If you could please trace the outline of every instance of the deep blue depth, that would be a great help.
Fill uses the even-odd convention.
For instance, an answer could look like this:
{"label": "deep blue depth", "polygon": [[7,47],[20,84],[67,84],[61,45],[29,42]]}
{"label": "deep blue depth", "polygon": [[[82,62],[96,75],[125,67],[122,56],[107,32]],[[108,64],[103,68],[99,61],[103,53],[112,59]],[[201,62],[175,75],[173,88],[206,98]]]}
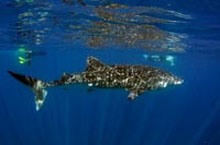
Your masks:
{"label": "deep blue depth", "polygon": [[[109,45],[93,49],[87,46],[87,39],[82,39],[84,36],[69,29],[70,24],[80,24],[76,26],[85,26],[89,20],[99,21],[97,17],[87,14],[93,12],[80,4],[72,5],[67,5],[58,0],[38,1],[43,5],[30,4],[24,0],[19,4],[15,1],[0,1],[0,9],[0,81],[0,145],[220,145],[220,97],[219,93],[220,71],[220,1],[216,0],[186,1],[163,0],[135,1],[108,1],[108,3],[118,3],[130,6],[153,6],[175,11],[190,16],[190,19],[180,18],[159,14],[159,18],[184,21],[186,23],[164,24],[153,24],[164,30],[186,36],[182,41],[185,52],[171,52],[165,51],[161,52],[145,50],[140,48],[129,48],[122,46]],[[138,64],[155,66],[169,71],[184,79],[184,84],[155,91],[146,92],[134,101],[127,101],[128,92],[121,89],[95,89],[90,92],[87,87],[83,87],[79,85],[50,88],[43,108],[39,112],[35,112],[34,96],[30,89],[7,74],[7,69],[24,74],[29,75],[48,81],[57,79],[65,72],[73,73],[83,71],[86,65],[87,56],[94,56],[108,64]],[[42,9],[50,13],[46,18],[53,21],[25,26],[25,30],[20,33],[19,15],[33,8],[36,13]],[[171,55],[175,57],[175,67],[166,62],[146,60],[142,54],[165,56],[163,55]],[[19,51],[21,47],[36,53],[31,58],[31,64],[26,64],[19,63],[19,56],[23,56],[23,52]],[[86,0],[86,4],[95,6],[107,4],[99,2]],[[47,28],[51,29],[44,32],[33,31],[33,35],[29,30],[43,30]],[[42,43],[37,45],[38,34]],[[81,38],[72,40],[76,35]]]}

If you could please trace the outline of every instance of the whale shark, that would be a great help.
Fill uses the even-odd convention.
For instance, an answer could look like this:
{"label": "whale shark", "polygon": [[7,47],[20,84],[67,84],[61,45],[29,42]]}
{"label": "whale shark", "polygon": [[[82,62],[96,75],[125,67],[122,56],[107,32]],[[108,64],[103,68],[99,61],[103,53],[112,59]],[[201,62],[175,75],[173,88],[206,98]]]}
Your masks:
{"label": "whale shark", "polygon": [[184,83],[182,79],[164,70],[157,68],[149,66],[137,65],[119,65],[121,64],[108,65],[99,60],[99,59],[92,56],[87,57],[87,65],[85,71],[77,73],[71,74],[67,73],[63,73],[60,79],[49,82],[46,82],[39,79],[33,77],[20,74],[10,71],[8,71],[9,74],[27,86],[31,88],[35,95],[36,111],[40,110],[46,98],[47,94],[47,88],[64,85],[69,85],[73,84],[82,83],[88,85],[88,87],[107,88],[122,88],[129,91],[128,98],[129,100],[133,100],[145,92],[152,90],[155,90],[161,88],[165,88],[169,85],[176,85]]}

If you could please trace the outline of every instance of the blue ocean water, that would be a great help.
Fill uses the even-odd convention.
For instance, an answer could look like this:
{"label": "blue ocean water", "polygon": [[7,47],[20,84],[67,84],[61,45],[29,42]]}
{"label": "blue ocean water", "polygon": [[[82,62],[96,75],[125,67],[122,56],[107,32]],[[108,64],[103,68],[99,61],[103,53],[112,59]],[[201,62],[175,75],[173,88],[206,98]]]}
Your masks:
{"label": "blue ocean water", "polygon": [[[220,145],[220,119],[219,115],[220,111],[219,87],[220,77],[220,18],[220,2],[216,0],[185,1],[163,0],[134,1],[110,0],[37,0],[9,0],[0,2],[0,36],[0,125],[0,145],[114,145]],[[89,92],[87,87],[79,85],[55,87],[48,89],[48,96],[40,112],[35,110],[34,95],[30,89],[10,76],[7,72],[9,70],[49,81],[59,79],[63,72],[74,73],[82,71],[86,68],[86,60],[88,56],[93,56],[108,64],[134,64],[149,65],[167,70],[184,79],[184,84],[154,91],[148,91],[132,102],[127,99],[128,92],[121,89],[102,89],[96,88]]]}

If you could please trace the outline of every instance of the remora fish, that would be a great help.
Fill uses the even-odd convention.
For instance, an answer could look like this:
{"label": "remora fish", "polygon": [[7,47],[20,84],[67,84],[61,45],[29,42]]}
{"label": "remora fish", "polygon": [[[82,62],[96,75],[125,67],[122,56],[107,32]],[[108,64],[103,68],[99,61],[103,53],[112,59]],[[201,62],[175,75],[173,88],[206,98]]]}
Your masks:
{"label": "remora fish", "polygon": [[129,91],[128,99],[133,100],[141,94],[146,91],[153,90],[160,88],[164,88],[171,84],[177,85],[178,84],[182,84],[183,80],[179,78],[172,74],[160,69],[148,66],[136,65],[107,65],[103,63],[95,57],[87,57],[87,66],[84,72],[73,74],[69,74],[65,73],[62,75],[60,80],[56,80],[51,82],[45,82],[41,80],[28,76],[26,76],[9,71],[8,72],[15,78],[31,88],[35,95],[35,102],[37,112],[41,108],[46,98],[47,94],[46,88],[62,85],[68,85],[78,83],[84,83],[91,87],[91,86],[95,87],[104,88],[123,88]]}

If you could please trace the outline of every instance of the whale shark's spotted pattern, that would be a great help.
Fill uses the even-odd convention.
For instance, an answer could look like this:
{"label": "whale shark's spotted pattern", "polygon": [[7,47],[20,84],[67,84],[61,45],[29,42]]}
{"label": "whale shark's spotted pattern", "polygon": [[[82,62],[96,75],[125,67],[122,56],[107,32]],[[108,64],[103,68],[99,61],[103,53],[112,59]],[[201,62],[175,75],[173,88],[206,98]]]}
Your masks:
{"label": "whale shark's spotted pattern", "polygon": [[64,73],[60,80],[49,82],[44,82],[40,80],[31,77],[20,75],[12,72],[8,72],[17,79],[21,81],[25,84],[29,86],[34,90],[35,94],[35,100],[37,108],[35,109],[39,110],[43,103],[47,94],[45,88],[52,87],[60,85],[68,85],[76,83],[86,83],[89,87],[112,88],[123,88],[129,91],[128,99],[133,100],[141,94],[149,90],[154,90],[158,88],[164,88],[170,84],[179,84],[183,83],[183,80],[177,77],[172,74],[160,69],[148,66],[136,65],[107,65],[102,62],[94,57],[87,57],[87,66],[84,72],[74,74],[70,74]]}

